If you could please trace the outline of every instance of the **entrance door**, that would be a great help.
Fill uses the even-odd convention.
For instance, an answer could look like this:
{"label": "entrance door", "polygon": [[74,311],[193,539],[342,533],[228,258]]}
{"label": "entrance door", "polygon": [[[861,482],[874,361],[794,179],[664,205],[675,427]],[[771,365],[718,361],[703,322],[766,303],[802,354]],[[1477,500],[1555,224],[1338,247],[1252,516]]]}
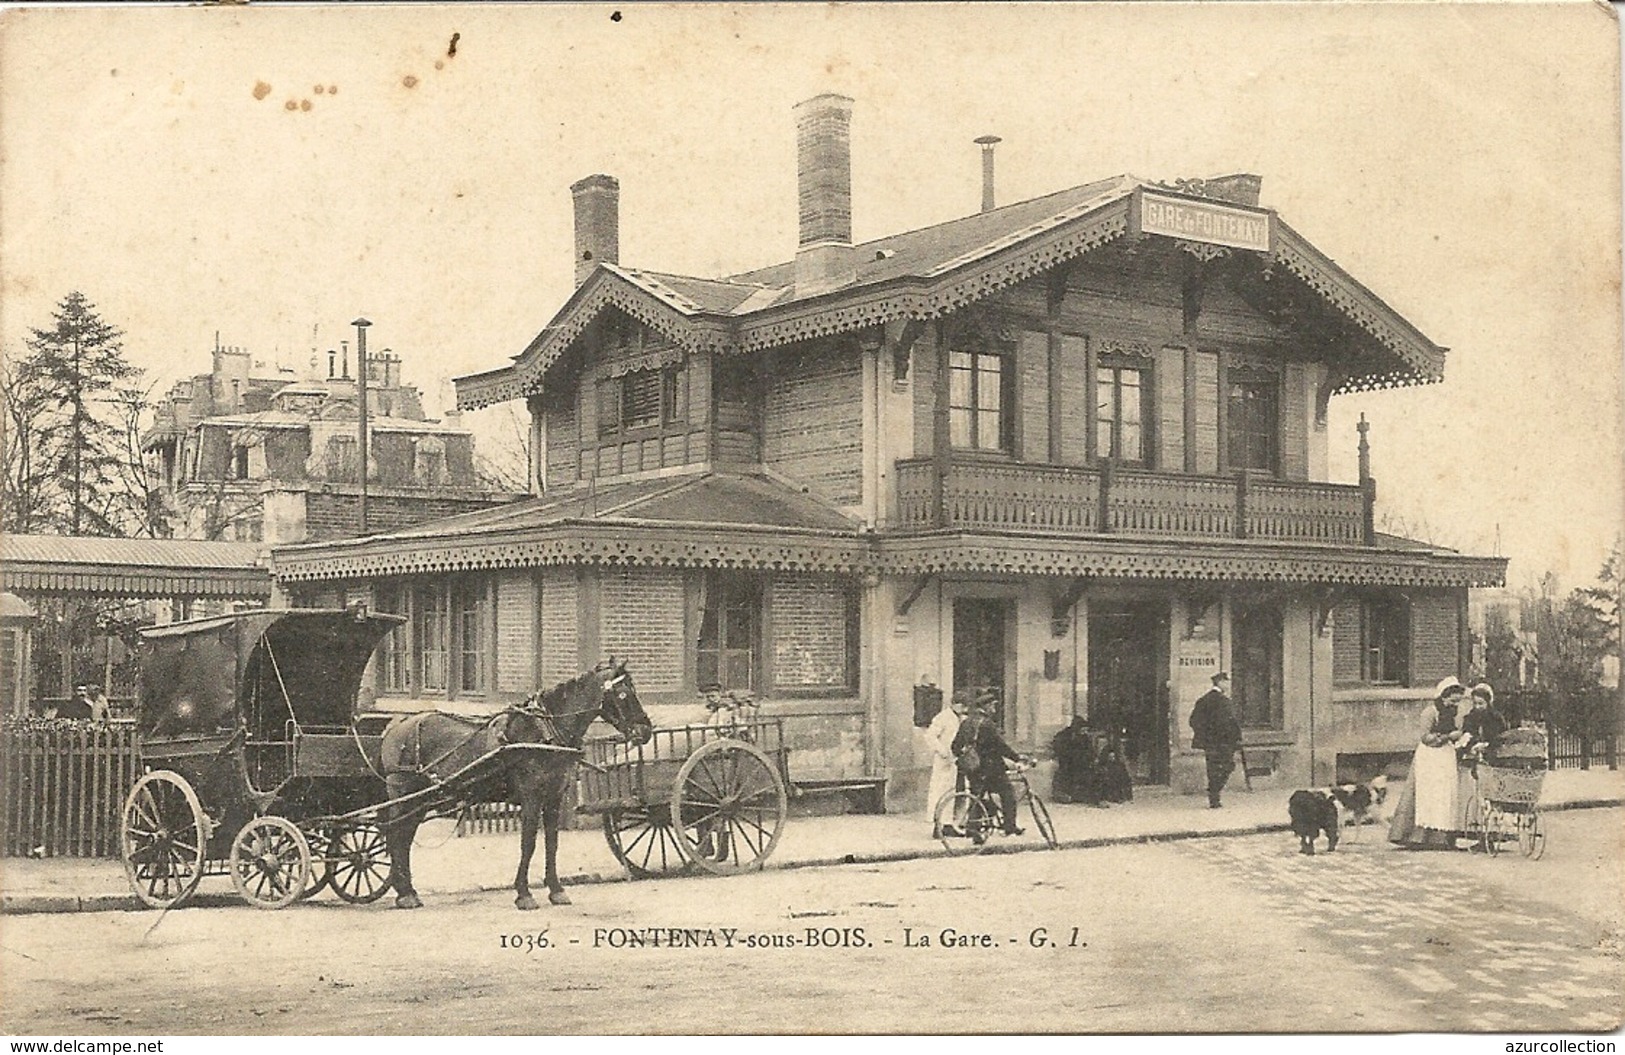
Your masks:
{"label": "entrance door", "polygon": [[1138,783],[1166,784],[1169,778],[1169,741],[1167,700],[1163,690],[1167,660],[1167,603],[1138,603],[1104,604],[1090,603],[1088,619],[1088,714],[1091,727],[1118,736],[1131,777]]}
{"label": "entrance door", "polygon": [[999,599],[961,598],[953,602],[953,691],[966,692],[973,698],[983,691],[991,690],[999,697],[995,713],[1002,729],[1005,712],[1007,630],[1010,619],[1012,601]]}
{"label": "entrance door", "polygon": [[1238,607],[1234,617],[1233,672],[1234,701],[1241,724],[1247,728],[1278,729],[1282,727],[1282,684],[1283,620],[1281,608],[1261,604]]}

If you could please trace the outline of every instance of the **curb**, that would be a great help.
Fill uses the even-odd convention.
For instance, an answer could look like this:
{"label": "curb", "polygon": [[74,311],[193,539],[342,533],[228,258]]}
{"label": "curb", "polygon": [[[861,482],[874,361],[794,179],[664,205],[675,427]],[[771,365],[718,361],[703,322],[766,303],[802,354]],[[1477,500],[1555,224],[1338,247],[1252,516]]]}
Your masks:
{"label": "curb", "polygon": [[[1024,842],[987,847],[976,853],[955,854],[939,847],[856,853],[792,861],[766,866],[765,870],[778,871],[977,856],[1003,855],[1044,851],[1049,848]],[[68,895],[30,895],[0,896],[0,915],[146,910],[144,905],[132,894]],[[1057,850],[1086,849],[1290,832],[1290,824],[1267,822],[1258,824],[1211,830],[1186,830],[1059,840]],[[1625,807],[1625,797],[1569,800],[1541,806],[1542,812],[1562,812],[1584,809]],[[584,886],[632,882],[627,875],[592,872],[560,877],[565,886]],[[213,907],[238,904],[238,899],[227,894],[201,894],[190,900],[185,907]],[[448,891],[444,894],[511,892],[512,886],[495,887],[482,885],[463,891]],[[724,878],[698,874],[691,876],[675,873],[666,878]]]}

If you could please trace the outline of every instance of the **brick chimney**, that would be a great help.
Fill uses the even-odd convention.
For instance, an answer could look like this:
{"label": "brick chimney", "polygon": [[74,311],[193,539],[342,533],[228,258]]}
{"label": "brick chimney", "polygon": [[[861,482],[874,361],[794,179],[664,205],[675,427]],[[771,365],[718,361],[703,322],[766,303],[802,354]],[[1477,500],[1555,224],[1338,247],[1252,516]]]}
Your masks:
{"label": "brick chimney", "polygon": [[1257,207],[1259,205],[1262,177],[1254,174],[1239,173],[1210,178],[1205,181],[1205,192],[1206,196],[1245,206]]}
{"label": "brick chimney", "polygon": [[795,284],[798,295],[816,294],[851,283],[856,274],[852,251],[851,204],[850,125],[853,99],[835,94],[823,94],[799,103],[794,108],[797,135],[799,236],[795,264]]}
{"label": "brick chimney", "polygon": [[618,263],[618,213],[619,181],[610,175],[594,174],[577,181],[570,187],[574,203],[574,237],[575,245],[574,268],[575,285],[579,287],[599,263]]}

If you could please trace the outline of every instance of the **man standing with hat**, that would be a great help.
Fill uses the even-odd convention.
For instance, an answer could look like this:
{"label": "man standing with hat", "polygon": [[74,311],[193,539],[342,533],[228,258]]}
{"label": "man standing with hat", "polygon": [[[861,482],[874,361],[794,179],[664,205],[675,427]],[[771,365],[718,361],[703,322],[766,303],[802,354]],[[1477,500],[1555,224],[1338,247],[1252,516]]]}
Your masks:
{"label": "man standing with hat", "polygon": [[1194,732],[1192,748],[1205,751],[1209,808],[1221,808],[1220,794],[1234,768],[1234,758],[1241,745],[1241,730],[1231,701],[1226,692],[1230,680],[1228,674],[1222,671],[1212,676],[1212,688],[1196,701],[1188,723]]}

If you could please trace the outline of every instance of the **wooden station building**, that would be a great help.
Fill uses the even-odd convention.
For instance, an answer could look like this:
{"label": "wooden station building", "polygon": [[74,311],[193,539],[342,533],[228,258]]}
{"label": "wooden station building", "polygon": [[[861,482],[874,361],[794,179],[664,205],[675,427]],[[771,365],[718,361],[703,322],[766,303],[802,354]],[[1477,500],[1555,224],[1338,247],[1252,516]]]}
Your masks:
{"label": "wooden station building", "polygon": [[983,210],[953,221],[852,245],[848,98],[824,95],[797,106],[800,243],[792,261],[721,279],[638,271],[618,261],[618,181],[598,174],[574,184],[576,291],[511,362],[456,382],[463,409],[525,399],[533,421],[534,498],[385,535],[277,549],[273,571],[297,604],[363,600],[410,617],[376,664],[380,706],[487,706],[574,673],[608,654],[627,657],[653,715],[681,719],[706,680],[755,691],[792,731],[794,776],[885,780],[892,806],[917,805],[930,759],[913,725],[915,685],[997,690],[1011,741],[1040,750],[1074,712],[1122,738],[1136,780],[1195,792],[1203,769],[1185,721],[1213,672],[1229,670],[1258,779],[1305,785],[1372,756],[1410,749],[1411,722],[1429,686],[1464,664],[1468,589],[1502,583],[1506,562],[1376,533],[1363,433],[1360,481],[1329,480],[1326,405],[1338,393],[1439,381],[1446,353],[1258,200],[1261,180],[1249,174],[1157,185],[1125,175],[996,208],[987,150]]}

